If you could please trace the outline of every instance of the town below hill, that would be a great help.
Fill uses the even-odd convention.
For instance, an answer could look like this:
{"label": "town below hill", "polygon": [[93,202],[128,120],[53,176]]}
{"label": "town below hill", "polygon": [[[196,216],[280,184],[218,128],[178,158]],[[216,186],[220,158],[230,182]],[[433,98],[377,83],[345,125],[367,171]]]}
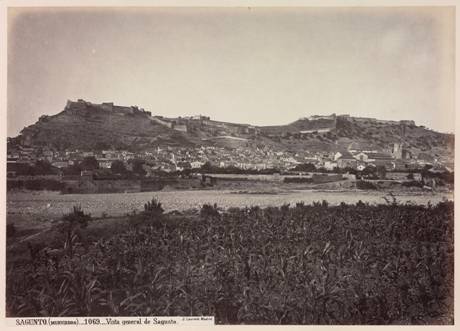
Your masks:
{"label": "town below hill", "polygon": [[[203,115],[173,118],[155,116],[141,108],[116,106],[112,103],[96,104],[82,100],[68,102],[64,110],[53,116],[43,116],[34,124],[23,129],[18,137],[8,138],[8,157],[7,162],[8,178],[47,176],[78,177],[77,183],[91,171],[90,179],[123,180],[189,177],[193,174],[288,174],[292,172],[349,173],[385,179],[382,173],[404,172],[406,177],[411,173],[420,173],[429,169],[434,173],[453,173],[454,138],[452,134],[441,133],[416,125],[414,121],[390,121],[333,114],[329,116],[308,116],[289,124],[276,126],[258,126],[215,121]],[[144,187],[150,189],[165,186],[151,183]]]}

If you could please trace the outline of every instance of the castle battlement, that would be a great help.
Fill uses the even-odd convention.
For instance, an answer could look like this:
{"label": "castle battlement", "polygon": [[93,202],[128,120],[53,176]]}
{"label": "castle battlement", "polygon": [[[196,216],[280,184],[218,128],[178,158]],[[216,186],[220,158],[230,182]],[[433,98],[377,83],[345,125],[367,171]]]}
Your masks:
{"label": "castle battlement", "polygon": [[118,106],[111,102],[104,102],[100,104],[96,104],[83,99],[79,99],[76,101],[68,100],[65,109],[68,110],[78,111],[81,110],[88,110],[89,108],[93,108],[100,109],[104,111],[111,112],[115,114],[125,115],[132,114],[145,114],[151,117],[151,112],[146,111],[143,109],[136,106]]}

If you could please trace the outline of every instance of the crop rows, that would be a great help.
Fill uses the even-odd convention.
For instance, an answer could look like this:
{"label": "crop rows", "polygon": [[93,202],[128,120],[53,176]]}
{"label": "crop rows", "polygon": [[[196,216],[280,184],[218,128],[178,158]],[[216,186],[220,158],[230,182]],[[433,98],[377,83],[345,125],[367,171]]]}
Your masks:
{"label": "crop rows", "polygon": [[35,251],[32,259],[7,264],[7,316],[135,316],[214,315],[218,324],[438,324],[453,323],[453,202],[442,202],[435,206],[401,205],[390,203],[383,205],[364,204],[329,206],[325,202],[307,205],[300,203],[295,206],[234,208],[223,211],[211,205],[204,205],[199,215],[162,214],[161,206],[149,205],[143,213],[131,216],[123,229],[107,238],[85,237],[84,222],[65,223],[62,239],[50,247]]}

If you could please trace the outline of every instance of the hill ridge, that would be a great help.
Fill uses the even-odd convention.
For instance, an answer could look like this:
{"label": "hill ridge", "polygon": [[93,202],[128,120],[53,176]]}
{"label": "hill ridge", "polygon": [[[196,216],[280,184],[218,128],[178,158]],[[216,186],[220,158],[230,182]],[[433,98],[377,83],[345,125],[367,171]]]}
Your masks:
{"label": "hill ridge", "polygon": [[75,101],[69,100],[63,110],[59,114],[48,116],[41,116],[36,123],[23,129],[20,134],[8,141],[25,146],[45,146],[56,150],[75,149],[107,149],[146,150],[161,146],[176,146],[180,147],[210,145],[229,147],[245,146],[258,148],[266,146],[275,150],[345,151],[352,144],[358,148],[381,151],[390,151],[394,144],[402,144],[414,154],[427,153],[435,157],[453,155],[453,135],[429,130],[422,126],[417,126],[413,120],[381,120],[373,118],[355,117],[348,115],[311,115],[283,125],[265,126],[216,121],[207,116],[200,115],[171,118],[155,115],[137,106],[118,106],[109,101],[98,104],[79,99]]}

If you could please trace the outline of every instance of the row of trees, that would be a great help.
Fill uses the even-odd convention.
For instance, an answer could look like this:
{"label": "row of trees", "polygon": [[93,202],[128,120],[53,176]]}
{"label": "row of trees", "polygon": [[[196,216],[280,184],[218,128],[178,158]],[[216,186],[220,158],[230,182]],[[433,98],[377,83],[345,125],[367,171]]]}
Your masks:
{"label": "row of trees", "polygon": [[[129,167],[127,167],[123,161],[119,160],[113,161],[109,169],[104,168],[100,168],[98,161],[95,157],[91,156],[83,159],[64,169],[63,170],[64,175],[80,175],[82,171],[95,171],[96,175],[103,176],[114,176],[121,178],[144,177],[147,173],[144,167],[146,163],[143,159],[133,159],[128,161]],[[386,179],[387,169],[383,166],[367,166],[361,171],[350,167],[342,168],[335,167],[332,171],[324,168],[316,168],[315,164],[307,163],[297,165],[290,171],[307,172],[334,173],[346,173],[355,174],[357,178],[374,179]],[[54,175],[61,173],[59,169],[53,166],[47,160],[39,160],[34,165],[24,164],[18,164],[8,165],[8,171],[15,170],[17,175],[27,176]],[[234,166],[222,167],[218,167],[208,162],[195,171],[203,173],[226,174],[268,174],[281,173],[284,172],[277,168],[258,169],[242,169]],[[441,172],[431,171],[432,166],[427,165],[420,171],[423,179],[434,178],[446,183],[454,183],[454,174],[447,171]],[[159,177],[174,176],[190,177],[193,171],[190,167],[185,167],[185,170],[169,173],[159,170],[155,172]],[[410,172],[407,179],[414,180],[414,175]]]}
{"label": "row of trees", "polygon": [[28,176],[57,175],[59,172],[58,168],[54,167],[47,161],[39,160],[33,165],[22,163],[15,163],[7,165],[7,171],[15,171],[17,175]]}
{"label": "row of trees", "polygon": [[[94,171],[101,173],[128,176],[143,176],[147,173],[143,167],[146,161],[139,159],[135,159],[128,161],[131,166],[129,170],[121,160],[117,160],[113,161],[110,169],[101,169],[98,162],[95,157],[90,156],[76,162],[72,165],[62,169],[64,175],[80,175],[82,171]],[[40,160],[31,165],[22,163],[8,164],[8,171],[15,171],[17,175],[25,176],[56,175],[60,173],[60,169],[54,166],[49,162],[45,160]]]}
{"label": "row of trees", "polygon": [[376,167],[372,166],[368,166],[361,171],[351,167],[347,167],[343,168],[336,167],[332,170],[328,170],[323,167],[317,168],[314,164],[308,163],[303,163],[305,164],[300,164],[293,168],[292,171],[310,172],[331,173],[342,173],[340,174],[348,173],[353,174],[359,177],[362,177],[370,179],[385,179],[387,171],[384,166],[378,166]]}
{"label": "row of trees", "polygon": [[121,160],[116,160],[112,162],[110,169],[101,169],[98,162],[95,157],[89,156],[91,157],[85,157],[82,161],[78,162],[71,166],[64,169],[64,174],[69,175],[80,175],[81,171],[95,171],[103,175],[117,175],[125,177],[136,176],[145,176],[146,172],[143,166],[146,162],[144,160],[136,159],[129,160],[132,170],[129,170]]}
{"label": "row of trees", "polygon": [[[324,168],[316,168],[315,164],[307,163],[303,163],[305,164],[300,164],[293,168],[292,171],[307,172],[336,173],[348,173],[355,174],[358,178],[375,179],[385,179],[387,174],[387,169],[383,166],[369,166],[365,167],[362,171],[349,167],[341,168],[336,167],[332,170],[328,170]],[[454,184],[454,173],[447,171],[432,171],[433,166],[429,165],[425,165],[421,170],[408,170],[407,180],[414,180],[414,172],[420,172],[422,179],[428,179],[433,178],[438,179],[446,183]]]}

